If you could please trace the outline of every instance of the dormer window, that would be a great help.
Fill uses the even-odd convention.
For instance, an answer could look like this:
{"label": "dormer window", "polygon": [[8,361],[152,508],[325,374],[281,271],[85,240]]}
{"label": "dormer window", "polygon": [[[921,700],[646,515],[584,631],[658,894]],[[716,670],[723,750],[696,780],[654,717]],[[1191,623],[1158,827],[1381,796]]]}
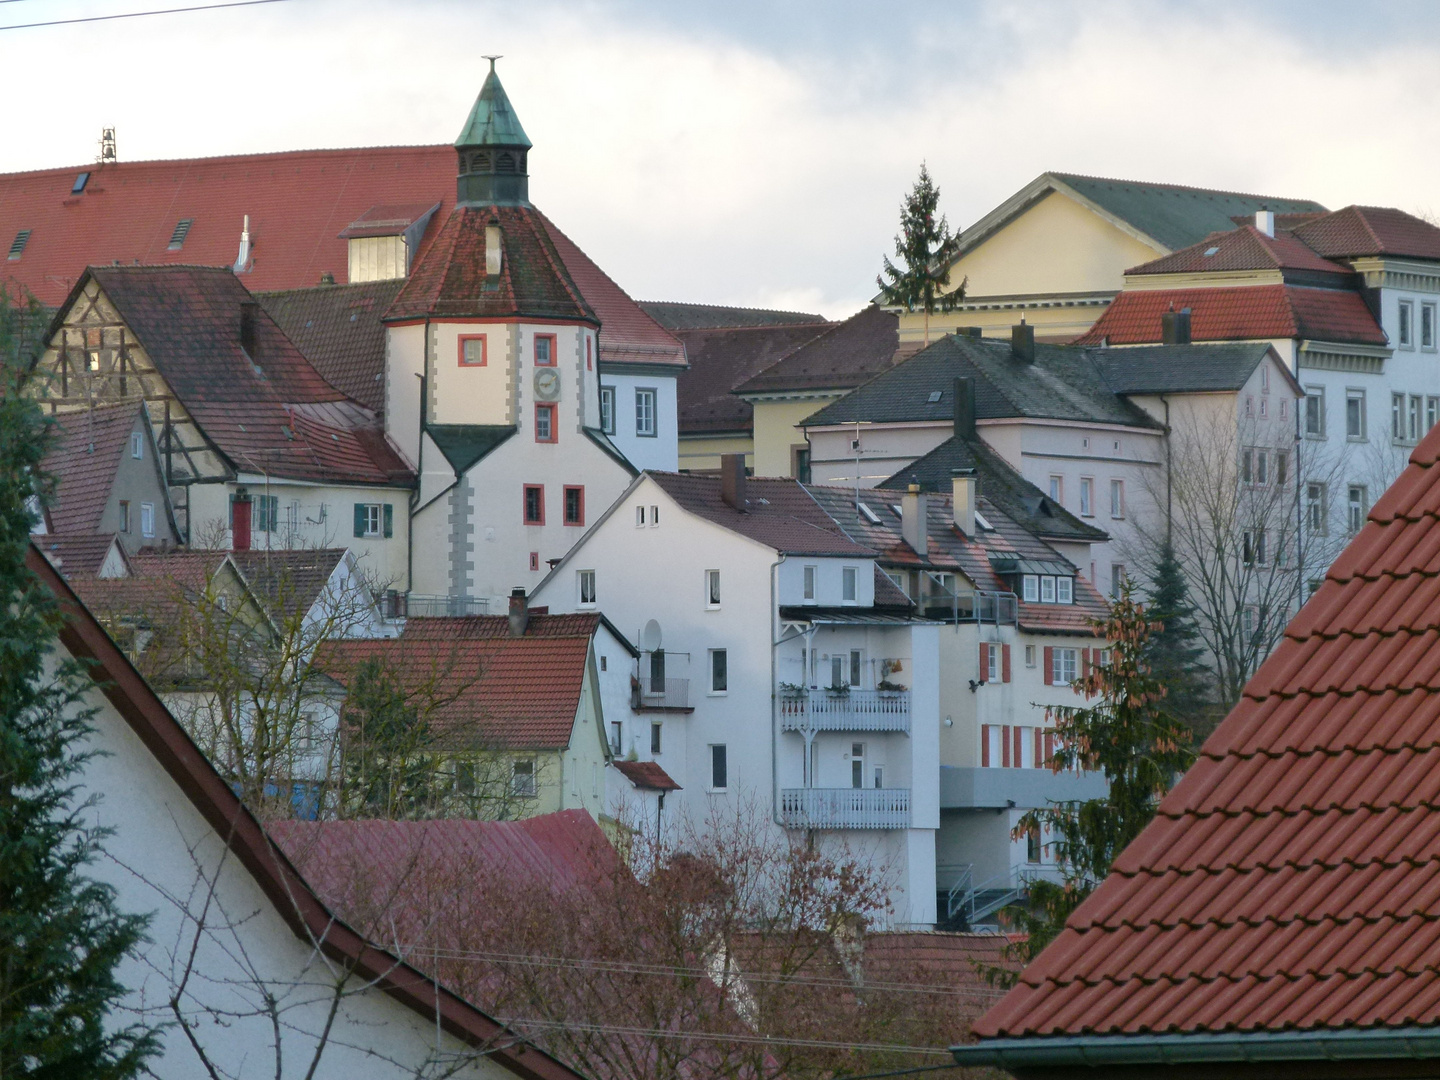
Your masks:
{"label": "dormer window", "polygon": [[1064,575],[1022,574],[1021,579],[1021,599],[1028,603],[1057,604],[1074,604],[1073,577]]}

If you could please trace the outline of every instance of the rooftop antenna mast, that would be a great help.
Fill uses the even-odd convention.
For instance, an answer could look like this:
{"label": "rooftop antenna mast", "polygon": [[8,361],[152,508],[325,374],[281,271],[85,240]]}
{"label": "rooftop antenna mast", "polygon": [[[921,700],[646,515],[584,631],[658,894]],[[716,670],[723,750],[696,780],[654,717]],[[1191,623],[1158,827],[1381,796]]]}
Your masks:
{"label": "rooftop antenna mast", "polygon": [[103,127],[99,143],[100,151],[97,161],[102,165],[118,163],[115,127]]}
{"label": "rooftop antenna mast", "polygon": [[499,59],[503,58],[503,54],[496,54],[492,55],[483,55],[482,58],[488,60],[490,63],[490,70],[492,74],[495,70],[495,62]]}

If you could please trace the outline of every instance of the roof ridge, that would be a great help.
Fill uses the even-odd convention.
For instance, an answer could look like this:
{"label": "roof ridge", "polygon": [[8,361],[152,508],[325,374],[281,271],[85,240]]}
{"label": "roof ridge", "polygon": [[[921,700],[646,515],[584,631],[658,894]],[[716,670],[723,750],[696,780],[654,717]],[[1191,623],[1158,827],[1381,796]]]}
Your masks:
{"label": "roof ridge", "polygon": [[109,163],[102,166],[93,161],[75,165],[53,166],[2,174],[0,176],[30,176],[88,171],[103,178],[104,172],[151,165],[178,164],[219,163],[259,158],[276,158],[318,154],[333,155],[379,150],[454,150],[450,144],[423,144],[385,144],[344,147],[316,147],[286,150],[196,157],[151,158]]}

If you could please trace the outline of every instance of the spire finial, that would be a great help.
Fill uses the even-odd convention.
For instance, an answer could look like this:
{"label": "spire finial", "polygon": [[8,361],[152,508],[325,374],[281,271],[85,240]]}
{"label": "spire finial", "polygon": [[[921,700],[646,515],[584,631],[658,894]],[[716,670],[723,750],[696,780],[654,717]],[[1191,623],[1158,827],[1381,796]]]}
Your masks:
{"label": "spire finial", "polygon": [[495,63],[498,59],[503,58],[503,54],[498,54],[494,55],[485,55],[481,58],[488,60],[490,64],[490,71],[493,75],[495,71]]}

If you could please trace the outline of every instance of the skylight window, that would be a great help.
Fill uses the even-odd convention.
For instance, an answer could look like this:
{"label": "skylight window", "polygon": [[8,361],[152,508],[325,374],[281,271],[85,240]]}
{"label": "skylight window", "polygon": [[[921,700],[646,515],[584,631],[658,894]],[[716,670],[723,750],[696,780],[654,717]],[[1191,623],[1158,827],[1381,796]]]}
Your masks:
{"label": "skylight window", "polygon": [[942,394],[940,390],[930,391],[928,398],[928,403],[936,403],[940,401]]}
{"label": "skylight window", "polygon": [[880,524],[880,519],[871,508],[863,502],[859,502],[859,507],[861,514],[872,524]]}
{"label": "skylight window", "polygon": [[977,510],[974,515],[976,523],[983,529],[989,531],[994,531],[994,528],[982,514]]}
{"label": "skylight window", "polygon": [[32,229],[21,229],[16,235],[10,247],[8,257],[11,260],[18,260],[22,255],[27,245],[32,232]]}
{"label": "skylight window", "polygon": [[73,184],[71,193],[72,195],[79,194],[84,190],[91,174],[87,171],[78,174]]}
{"label": "skylight window", "polygon": [[193,219],[182,219],[177,222],[168,245],[168,250],[175,251],[181,249],[193,223]]}
{"label": "skylight window", "polygon": [[1220,250],[1218,246],[1212,246],[1204,251],[1203,255],[1206,257],[1214,256]]}

